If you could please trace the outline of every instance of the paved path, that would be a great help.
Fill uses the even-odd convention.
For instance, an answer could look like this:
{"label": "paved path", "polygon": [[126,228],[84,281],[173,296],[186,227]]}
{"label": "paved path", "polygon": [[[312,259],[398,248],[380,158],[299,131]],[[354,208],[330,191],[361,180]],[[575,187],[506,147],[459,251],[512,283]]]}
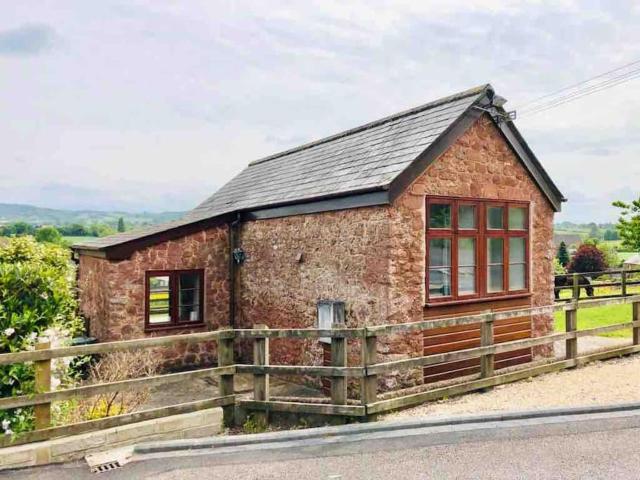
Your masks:
{"label": "paved path", "polygon": [[576,406],[581,405],[604,405],[640,401],[640,354],[626,357],[599,362],[595,362],[580,368],[551,373],[513,383],[502,385],[485,392],[473,393],[429,403],[386,415],[385,419],[415,418],[423,416],[472,414],[498,411],[544,409]]}

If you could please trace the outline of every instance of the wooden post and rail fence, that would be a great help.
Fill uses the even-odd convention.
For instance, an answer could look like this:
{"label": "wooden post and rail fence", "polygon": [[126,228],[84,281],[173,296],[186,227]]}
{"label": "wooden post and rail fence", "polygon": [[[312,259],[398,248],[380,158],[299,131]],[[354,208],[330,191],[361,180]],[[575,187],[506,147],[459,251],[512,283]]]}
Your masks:
{"label": "wooden post and rail fence", "polygon": [[[556,284],[560,283],[560,285],[554,287],[556,293],[560,293],[566,290],[570,290],[571,295],[557,300],[567,302],[578,300],[581,296],[582,291],[588,288],[594,289],[607,288],[620,291],[611,294],[599,295],[595,292],[593,298],[605,298],[624,297],[630,295],[629,287],[640,286],[640,270],[634,269],[613,269],[604,271],[581,273],[572,273],[555,275],[556,280]],[[604,277],[606,281],[594,281]],[[640,293],[640,288],[636,293]]]}
{"label": "wooden post and rail fence", "polygon": [[[506,311],[484,313],[409,323],[352,328],[316,329],[270,329],[263,325],[257,325],[252,329],[232,329],[77,346],[54,348],[45,343],[39,344],[35,350],[0,354],[0,365],[34,362],[36,373],[36,394],[0,398],[0,411],[34,406],[36,430],[0,440],[0,446],[37,441],[222,406],[224,424],[233,425],[236,407],[265,415],[274,412],[329,415],[365,419],[377,414],[471,391],[480,390],[553,371],[579,366],[593,361],[640,352],[640,295],[579,301],[568,303]],[[154,348],[179,343],[211,342],[217,342],[218,366],[183,372],[163,374],[108,383],[87,385],[51,391],[51,360],[57,358]],[[188,379],[211,376],[219,377],[218,395],[207,399],[61,426],[51,426],[51,403],[119,391],[180,383]],[[390,361],[381,360],[378,355],[378,338],[383,336],[415,333],[430,329],[480,323],[480,347]],[[419,369],[434,364],[479,358],[480,373],[441,387],[424,386],[424,390],[378,392],[378,377],[405,370]],[[269,339],[314,340],[323,337],[331,338],[332,366],[271,365],[269,355]],[[494,325],[497,320],[550,314],[564,310],[566,331],[543,336],[498,343],[494,342]],[[273,375],[327,377],[331,379],[330,397],[300,398],[295,399],[272,397],[269,390],[269,378]],[[495,355],[505,352],[562,342],[566,343],[566,358],[534,363],[503,371],[495,371]],[[582,330],[578,330],[578,312],[582,309],[630,303],[633,314],[628,322]],[[580,337],[631,328],[632,332],[629,345],[579,356],[578,341]],[[252,400],[234,394],[234,374],[252,374],[254,384]],[[234,356],[234,343],[241,339],[253,340],[253,362],[249,364],[236,363]],[[349,340],[360,343],[360,359],[357,366],[347,364],[347,344]],[[356,378],[360,386],[358,398],[347,398],[347,381]]]}

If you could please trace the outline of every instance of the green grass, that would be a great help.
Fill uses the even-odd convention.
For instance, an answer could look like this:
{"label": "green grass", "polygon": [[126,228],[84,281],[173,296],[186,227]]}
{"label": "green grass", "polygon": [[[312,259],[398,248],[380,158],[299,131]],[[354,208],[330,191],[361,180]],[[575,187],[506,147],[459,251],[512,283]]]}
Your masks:
{"label": "green grass", "polygon": [[[632,316],[631,305],[611,305],[602,307],[578,309],[578,330],[593,328],[619,323],[631,322]],[[554,328],[556,332],[565,332],[565,317],[564,312],[556,312],[554,320]],[[623,338],[631,336],[631,328],[601,334],[599,336]]]}

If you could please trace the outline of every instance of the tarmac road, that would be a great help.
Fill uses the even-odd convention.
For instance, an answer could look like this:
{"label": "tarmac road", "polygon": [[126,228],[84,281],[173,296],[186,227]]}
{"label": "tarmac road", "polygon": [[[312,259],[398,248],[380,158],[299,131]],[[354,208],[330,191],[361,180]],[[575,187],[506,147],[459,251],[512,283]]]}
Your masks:
{"label": "tarmac road", "polygon": [[296,443],[268,447],[263,444],[236,446],[225,451],[221,448],[164,452],[160,451],[144,455],[116,470],[92,475],[85,462],[0,473],[0,477],[14,480],[121,479],[188,480],[203,479],[248,480],[261,479],[330,480],[421,479],[597,479],[640,478],[640,411],[627,411],[575,417],[563,417],[492,422],[482,424],[398,429],[387,432],[368,432],[364,435],[329,435]]}

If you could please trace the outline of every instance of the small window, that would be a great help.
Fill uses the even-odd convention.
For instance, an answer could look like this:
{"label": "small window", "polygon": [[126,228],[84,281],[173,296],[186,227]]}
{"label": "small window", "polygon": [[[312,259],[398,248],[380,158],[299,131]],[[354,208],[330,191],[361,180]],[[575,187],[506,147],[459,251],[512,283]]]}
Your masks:
{"label": "small window", "polygon": [[203,298],[203,270],[189,270],[182,271],[147,272],[147,305],[146,314],[147,328],[157,328],[198,324],[203,322],[203,313],[202,308]]}
{"label": "small window", "polygon": [[476,207],[473,205],[463,205],[465,204],[459,206],[458,213],[458,229],[476,229]]}
{"label": "small window", "polygon": [[489,206],[487,209],[487,225],[488,229],[500,230],[504,229],[504,207]]}
{"label": "small window", "polygon": [[526,209],[522,207],[509,207],[509,219],[508,223],[509,227],[509,230],[526,230]]}
{"label": "small window", "polygon": [[448,204],[443,204],[431,203],[429,209],[429,228],[446,229],[451,229],[451,206]]}
{"label": "small window", "polygon": [[429,294],[430,298],[451,296],[451,239],[445,238],[437,238],[429,241]]}

